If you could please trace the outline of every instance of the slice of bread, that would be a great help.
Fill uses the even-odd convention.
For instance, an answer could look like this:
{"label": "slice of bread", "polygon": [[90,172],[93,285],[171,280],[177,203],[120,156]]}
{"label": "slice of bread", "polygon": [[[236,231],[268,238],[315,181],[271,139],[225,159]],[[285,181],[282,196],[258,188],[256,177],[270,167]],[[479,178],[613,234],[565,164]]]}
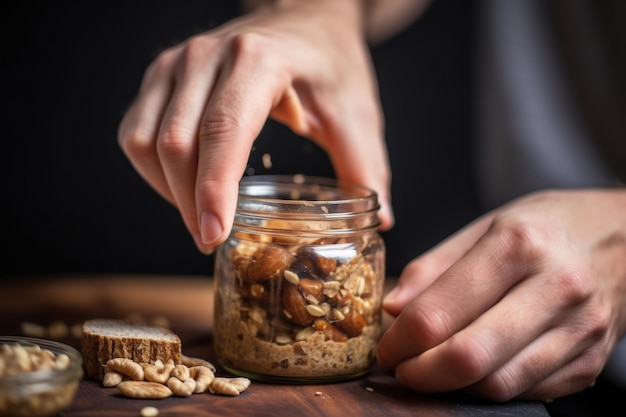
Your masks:
{"label": "slice of bread", "polygon": [[127,358],[139,363],[153,363],[159,359],[165,363],[171,359],[176,364],[181,363],[182,353],[182,346],[180,338],[172,331],[166,328],[129,322],[124,320],[106,319],[94,319],[83,322],[82,330],[82,341],[81,346],[86,377],[99,381],[103,379],[105,365],[109,359],[118,358]]}

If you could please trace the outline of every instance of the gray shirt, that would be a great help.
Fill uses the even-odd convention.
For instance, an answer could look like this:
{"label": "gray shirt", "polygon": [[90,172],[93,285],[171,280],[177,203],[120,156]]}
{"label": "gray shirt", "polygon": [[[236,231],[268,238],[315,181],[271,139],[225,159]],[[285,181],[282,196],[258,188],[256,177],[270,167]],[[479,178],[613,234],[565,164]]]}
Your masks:
{"label": "gray shirt", "polygon": [[[487,0],[482,3],[478,35],[479,54],[477,76],[478,175],[483,199],[488,207],[495,207],[515,197],[537,190],[551,188],[612,187],[624,178],[626,164],[626,90],[624,86],[626,49],[626,1],[605,1]],[[626,389],[626,339],[623,339],[606,367],[605,374]]]}

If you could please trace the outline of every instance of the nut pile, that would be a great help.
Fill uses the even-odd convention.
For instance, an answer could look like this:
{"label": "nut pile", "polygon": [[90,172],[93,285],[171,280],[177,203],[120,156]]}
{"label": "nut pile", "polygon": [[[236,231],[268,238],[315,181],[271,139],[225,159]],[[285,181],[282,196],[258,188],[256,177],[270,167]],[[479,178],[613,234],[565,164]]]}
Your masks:
{"label": "nut pile", "polygon": [[128,358],[114,358],[107,361],[102,383],[104,387],[117,387],[122,394],[131,398],[154,399],[162,399],[172,396],[187,397],[195,394],[208,392],[212,394],[219,394],[229,396],[237,396],[250,386],[250,380],[242,377],[225,378],[227,377],[215,377],[215,367],[208,361],[183,355],[182,363],[176,364],[171,360],[165,363],[159,360],[149,364],[145,363],[138,363]]}
{"label": "nut pile", "polygon": [[[40,416],[49,415],[68,405],[71,401],[78,385],[78,381],[72,381],[64,384],[46,386],[43,382],[38,382],[39,388],[24,386],[23,389],[13,386],[0,388],[0,415],[21,416]],[[18,343],[1,343],[0,348],[0,378],[10,377],[42,371],[64,371],[70,366],[70,357],[64,353],[56,353],[50,350],[42,348],[38,345],[25,345]]]}
{"label": "nut pile", "polygon": [[70,360],[69,356],[63,353],[56,354],[48,349],[43,349],[38,345],[23,345],[19,343],[4,343],[0,345],[0,377],[7,376],[12,376],[28,372],[32,372],[48,370],[62,370],[67,368],[70,364]]}
{"label": "nut pile", "polygon": [[218,289],[216,302],[215,341],[217,355],[227,368],[241,369],[267,375],[307,377],[349,373],[369,367],[380,330],[380,302],[383,282],[381,259],[368,254],[368,244],[377,244],[377,240],[350,242],[319,240],[312,242],[297,242],[254,241],[242,239],[228,253],[230,268],[222,265],[222,275],[215,278],[230,282]]}

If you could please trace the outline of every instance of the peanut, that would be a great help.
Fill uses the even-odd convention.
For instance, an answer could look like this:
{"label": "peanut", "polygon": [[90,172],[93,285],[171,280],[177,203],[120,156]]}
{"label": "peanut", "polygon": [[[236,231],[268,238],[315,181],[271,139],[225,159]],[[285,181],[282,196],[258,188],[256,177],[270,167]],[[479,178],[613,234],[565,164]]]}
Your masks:
{"label": "peanut", "polygon": [[159,412],[160,411],[156,408],[147,406],[149,407],[143,407],[141,410],[141,417],[154,417],[158,416]]}

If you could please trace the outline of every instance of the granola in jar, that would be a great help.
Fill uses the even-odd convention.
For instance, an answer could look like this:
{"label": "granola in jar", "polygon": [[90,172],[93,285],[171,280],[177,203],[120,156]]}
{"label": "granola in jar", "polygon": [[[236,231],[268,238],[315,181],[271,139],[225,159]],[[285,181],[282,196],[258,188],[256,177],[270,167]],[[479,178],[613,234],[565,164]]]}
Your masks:
{"label": "granola in jar", "polygon": [[377,231],[378,226],[376,194],[369,190],[320,178],[297,180],[291,177],[253,177],[242,183],[235,223],[231,236],[218,250],[215,269],[216,292],[214,342],[218,360],[230,372],[260,380],[302,383],[334,381],[354,378],[368,372],[374,361],[375,349],[381,330],[381,304],[384,279],[384,244]]}

